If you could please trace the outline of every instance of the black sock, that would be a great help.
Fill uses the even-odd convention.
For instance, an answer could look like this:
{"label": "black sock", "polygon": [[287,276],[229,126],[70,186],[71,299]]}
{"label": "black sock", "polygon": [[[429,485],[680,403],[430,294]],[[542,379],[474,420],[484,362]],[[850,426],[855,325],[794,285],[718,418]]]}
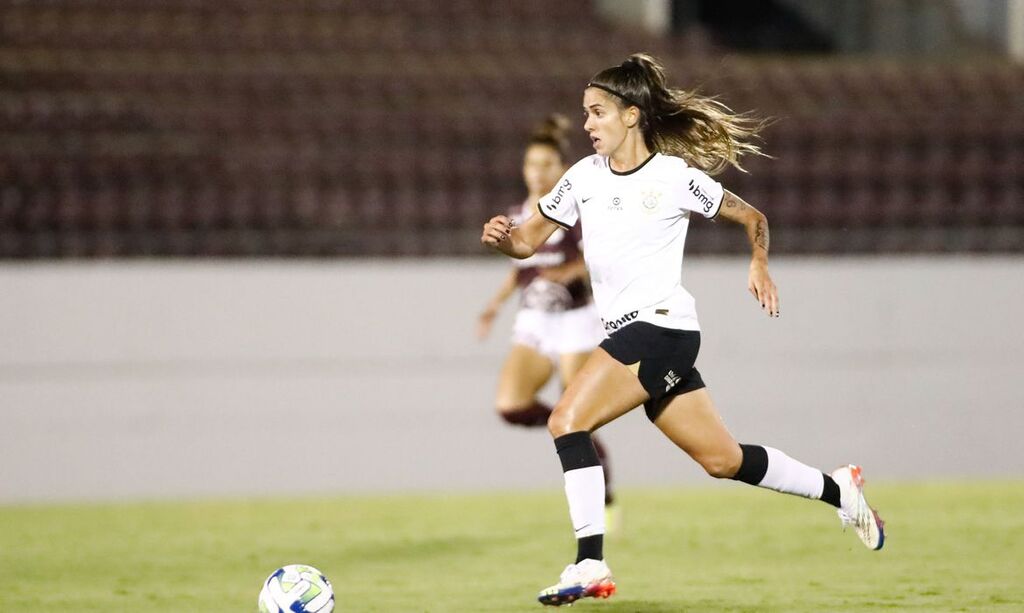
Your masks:
{"label": "black sock", "polygon": [[601,465],[599,458],[590,433],[586,431],[578,431],[560,436],[553,440],[564,472],[582,468]]}
{"label": "black sock", "polygon": [[766,475],[768,468],[768,456],[764,447],[757,445],[740,444],[742,455],[741,465],[732,479],[750,484],[755,486],[759,485]]}
{"label": "black sock", "polygon": [[578,550],[576,564],[586,559],[603,560],[603,534],[598,534],[578,539]]}
{"label": "black sock", "polygon": [[841,496],[839,487],[830,475],[823,473],[824,483],[821,500],[837,508],[841,508]]}

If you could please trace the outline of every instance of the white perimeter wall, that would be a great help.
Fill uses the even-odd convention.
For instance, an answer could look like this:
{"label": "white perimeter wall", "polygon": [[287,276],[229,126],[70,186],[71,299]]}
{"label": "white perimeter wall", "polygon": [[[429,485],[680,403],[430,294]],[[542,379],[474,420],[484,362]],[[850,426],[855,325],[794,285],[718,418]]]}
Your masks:
{"label": "white perimeter wall", "polygon": [[[0,501],[10,501],[371,491],[560,488],[560,469],[547,433],[506,427],[492,414],[492,394],[511,322],[511,303],[490,342],[478,343],[473,336],[475,314],[506,272],[504,261],[484,260],[181,263],[177,262],[34,264],[0,266]],[[746,260],[688,259],[684,281],[697,297],[704,335],[699,366],[728,424],[740,441],[771,444],[824,469],[848,461],[861,462],[874,480],[1024,475],[1024,259],[777,259],[772,268],[782,296],[782,318],[773,321],[761,315],[746,290]],[[610,446],[619,485],[690,484],[707,478],[636,412],[601,430]]]}

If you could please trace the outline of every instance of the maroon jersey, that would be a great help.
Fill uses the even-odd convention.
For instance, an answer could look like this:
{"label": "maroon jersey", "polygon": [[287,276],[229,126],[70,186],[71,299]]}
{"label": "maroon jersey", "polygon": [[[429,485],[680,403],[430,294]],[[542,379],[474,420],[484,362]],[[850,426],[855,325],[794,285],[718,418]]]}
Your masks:
{"label": "maroon jersey", "polygon": [[[516,280],[520,291],[520,307],[549,311],[563,311],[582,307],[590,302],[591,293],[589,284],[582,279],[577,279],[566,285],[540,277],[541,270],[560,266],[583,257],[580,248],[582,234],[579,223],[570,230],[558,228],[544,244],[539,247],[531,257],[521,260],[514,260],[514,265],[518,268]],[[535,212],[531,205],[527,202],[512,209],[509,215],[519,226]]]}

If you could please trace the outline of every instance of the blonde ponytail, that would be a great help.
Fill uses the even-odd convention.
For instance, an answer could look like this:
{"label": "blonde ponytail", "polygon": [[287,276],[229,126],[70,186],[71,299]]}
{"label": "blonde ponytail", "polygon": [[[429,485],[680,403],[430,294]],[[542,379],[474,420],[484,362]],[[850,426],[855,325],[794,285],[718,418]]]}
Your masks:
{"label": "blonde ponytail", "polygon": [[668,87],[663,67],[650,54],[632,54],[623,64],[599,72],[588,84],[614,94],[620,106],[637,106],[641,112],[641,127],[647,147],[654,151],[683,158],[690,164],[712,175],[723,172],[730,164],[743,172],[740,159],[744,154],[764,155],[758,145],[753,142],[768,123],[748,113],[738,114],[713,98],[682,90]]}

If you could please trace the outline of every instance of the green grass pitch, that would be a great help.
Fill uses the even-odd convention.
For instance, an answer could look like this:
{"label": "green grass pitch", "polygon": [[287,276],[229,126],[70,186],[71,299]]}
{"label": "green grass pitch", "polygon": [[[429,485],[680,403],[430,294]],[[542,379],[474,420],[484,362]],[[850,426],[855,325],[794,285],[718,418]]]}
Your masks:
{"label": "green grass pitch", "polygon": [[[285,563],[309,563],[322,569],[334,583],[339,611],[545,611],[534,599],[537,590],[554,581],[575,550],[562,493],[550,493],[320,498],[312,499],[0,507],[0,611],[89,612],[134,611],[253,612],[264,576]],[[842,533],[834,513],[826,505],[731,484],[669,490],[621,491],[622,531],[606,542],[606,554],[620,588],[612,600],[579,602],[570,610],[602,612],[759,611],[1024,611],[1024,482],[986,482],[912,485],[868,484],[870,498],[886,519],[889,536],[882,552],[868,552],[852,533]]]}

